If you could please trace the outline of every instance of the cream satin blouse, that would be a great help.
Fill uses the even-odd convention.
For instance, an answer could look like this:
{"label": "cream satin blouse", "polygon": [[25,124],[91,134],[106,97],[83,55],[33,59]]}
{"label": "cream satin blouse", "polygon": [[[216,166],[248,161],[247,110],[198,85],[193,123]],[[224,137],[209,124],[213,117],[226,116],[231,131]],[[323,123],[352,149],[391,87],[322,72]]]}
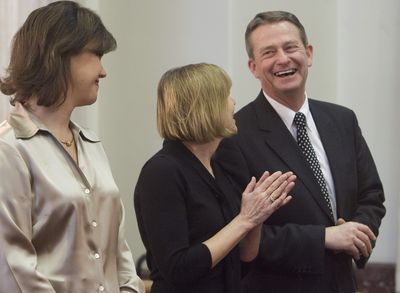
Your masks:
{"label": "cream satin blouse", "polygon": [[0,125],[0,292],[8,293],[21,292],[27,293],[58,292],[84,293],[97,292],[144,292],[143,284],[136,274],[135,268],[131,253],[124,236],[123,218],[123,208],[118,189],[113,179],[105,153],[99,140],[90,132],[71,122],[72,129],[76,143],[79,164],[76,164],[62,146],[43,124],[22,106],[18,104],[11,113],[9,119]]}

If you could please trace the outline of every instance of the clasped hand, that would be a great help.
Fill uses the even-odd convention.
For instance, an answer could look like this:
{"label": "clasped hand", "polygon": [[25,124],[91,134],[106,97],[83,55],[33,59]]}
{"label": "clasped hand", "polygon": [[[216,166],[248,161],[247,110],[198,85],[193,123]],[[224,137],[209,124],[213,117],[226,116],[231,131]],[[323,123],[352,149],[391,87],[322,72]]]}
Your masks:
{"label": "clasped hand", "polygon": [[282,173],[280,170],[271,175],[266,171],[257,182],[254,176],[247,186],[244,192],[243,191],[240,215],[246,218],[254,227],[262,223],[279,208],[287,204],[292,198],[292,196],[288,195],[289,191],[293,188],[296,176],[291,172]]}
{"label": "clasped hand", "polygon": [[371,254],[372,250],[372,241],[376,241],[376,237],[372,231],[369,227],[363,224],[351,221],[347,222],[343,219],[339,218],[336,226],[326,228],[325,239],[325,244],[327,248],[337,251],[343,251],[348,254],[352,256],[355,260],[359,260],[361,255],[367,257]]}

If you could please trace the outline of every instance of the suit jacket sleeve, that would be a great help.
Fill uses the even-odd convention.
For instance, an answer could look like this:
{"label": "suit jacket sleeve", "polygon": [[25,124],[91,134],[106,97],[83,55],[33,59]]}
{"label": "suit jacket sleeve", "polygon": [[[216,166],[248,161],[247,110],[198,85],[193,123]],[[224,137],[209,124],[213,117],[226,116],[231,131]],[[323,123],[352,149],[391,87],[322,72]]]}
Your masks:
{"label": "suit jacket sleeve", "polygon": [[[351,218],[344,220],[359,222],[368,226],[374,233],[377,236],[379,232],[379,228],[386,211],[383,204],[385,199],[384,194],[383,187],[381,182],[373,159],[369,149],[359,127],[356,117],[353,112],[353,121],[355,137],[354,142],[356,151],[357,169],[357,187],[358,193],[356,197],[357,199],[356,208]],[[359,261],[355,261],[358,267],[364,267],[368,259],[362,257]]]}

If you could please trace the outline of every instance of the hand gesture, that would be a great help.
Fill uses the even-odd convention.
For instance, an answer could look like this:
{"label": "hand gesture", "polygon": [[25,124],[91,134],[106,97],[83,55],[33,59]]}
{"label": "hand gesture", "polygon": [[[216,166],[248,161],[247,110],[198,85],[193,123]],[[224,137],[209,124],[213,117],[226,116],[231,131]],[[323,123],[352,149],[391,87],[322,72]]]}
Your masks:
{"label": "hand gesture", "polygon": [[287,172],[283,174],[279,171],[270,175],[269,172],[264,172],[258,182],[253,176],[243,193],[241,207],[240,216],[245,217],[254,227],[262,223],[279,208],[287,204],[293,197],[288,196],[288,192],[293,188],[296,177],[292,172]]}

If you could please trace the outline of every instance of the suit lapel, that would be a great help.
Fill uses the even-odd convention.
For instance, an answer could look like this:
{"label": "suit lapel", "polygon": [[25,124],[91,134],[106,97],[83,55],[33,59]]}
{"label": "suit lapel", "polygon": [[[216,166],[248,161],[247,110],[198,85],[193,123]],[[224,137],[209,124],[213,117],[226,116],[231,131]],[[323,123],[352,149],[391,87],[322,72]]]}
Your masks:
{"label": "suit lapel", "polygon": [[254,109],[256,113],[260,135],[262,135],[266,144],[273,150],[288,167],[289,170],[293,171],[299,180],[306,186],[313,198],[328,217],[333,221],[330,212],[320,191],[320,188],[315,178],[313,173],[295,140],[279,116],[261,92],[260,94],[254,102]]}
{"label": "suit lapel", "polygon": [[344,193],[341,188],[346,180],[345,176],[346,172],[345,173],[346,168],[344,164],[342,148],[343,148],[342,139],[334,122],[327,113],[312,100],[309,99],[309,106],[315,123],[328,159],[330,168],[334,182],[338,217],[340,217],[344,214],[342,210],[343,206],[343,195]]}

